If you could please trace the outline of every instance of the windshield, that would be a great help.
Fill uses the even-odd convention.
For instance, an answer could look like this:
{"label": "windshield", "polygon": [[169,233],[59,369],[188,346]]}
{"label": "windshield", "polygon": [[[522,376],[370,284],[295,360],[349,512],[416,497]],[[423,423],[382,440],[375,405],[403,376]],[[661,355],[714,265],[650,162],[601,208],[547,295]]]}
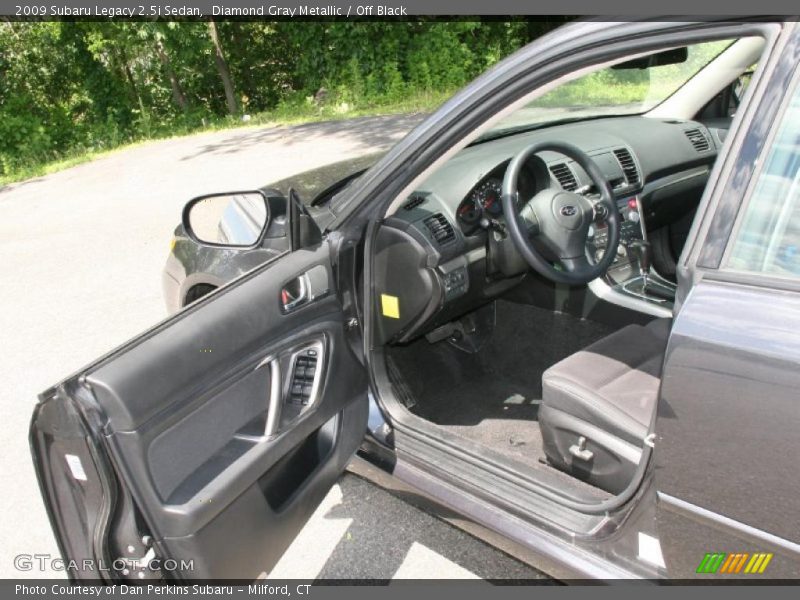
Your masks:
{"label": "windshield", "polygon": [[528,128],[556,121],[636,114],[647,112],[668,98],[715,58],[731,44],[731,39],[698,44],[688,47],[681,61],[673,64],[656,64],[642,67],[641,61],[632,68],[606,68],[586,75],[562,85],[540,97],[507,117],[486,133],[480,139],[497,137],[505,132]]}

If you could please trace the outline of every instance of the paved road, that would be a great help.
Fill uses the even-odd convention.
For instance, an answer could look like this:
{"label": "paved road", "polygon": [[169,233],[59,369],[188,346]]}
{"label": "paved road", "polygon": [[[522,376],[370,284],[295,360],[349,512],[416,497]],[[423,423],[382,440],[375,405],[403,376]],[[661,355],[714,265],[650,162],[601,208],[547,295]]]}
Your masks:
{"label": "paved road", "polygon": [[[173,228],[187,199],[205,192],[253,188],[311,168],[391,146],[420,120],[420,116],[398,116],[277,128],[256,128],[217,132],[147,144],[54,174],[0,189],[0,329],[2,353],[0,376],[2,383],[0,437],[4,442],[2,493],[0,497],[0,577],[21,577],[12,560],[17,554],[57,553],[30,462],[27,440],[28,419],[37,393],[166,316],[160,291],[160,274]],[[294,577],[536,577],[536,573],[457,530],[413,508],[358,478],[346,475],[334,489],[273,574]]]}

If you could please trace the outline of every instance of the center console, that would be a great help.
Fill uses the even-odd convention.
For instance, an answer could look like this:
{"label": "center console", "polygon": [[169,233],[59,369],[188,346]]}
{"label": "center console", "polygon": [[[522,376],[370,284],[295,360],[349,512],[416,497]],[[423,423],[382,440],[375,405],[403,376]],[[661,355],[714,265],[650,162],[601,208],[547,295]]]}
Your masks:
{"label": "center console", "polygon": [[[620,242],[615,251],[615,258],[602,281],[610,288],[607,300],[613,301],[614,295],[636,300],[671,311],[674,301],[676,288],[674,284],[658,275],[651,265],[651,251],[643,218],[641,203],[637,196],[617,201],[620,215]],[[590,235],[590,242],[597,259],[602,257],[608,245],[608,234],[606,225],[594,225]]]}

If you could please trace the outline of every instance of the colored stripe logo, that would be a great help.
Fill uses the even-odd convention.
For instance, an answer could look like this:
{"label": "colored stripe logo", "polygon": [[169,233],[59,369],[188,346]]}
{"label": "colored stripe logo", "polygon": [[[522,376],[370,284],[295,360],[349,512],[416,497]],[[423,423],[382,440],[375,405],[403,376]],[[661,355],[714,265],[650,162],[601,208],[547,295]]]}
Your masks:
{"label": "colored stripe logo", "polygon": [[696,573],[703,574],[763,574],[767,566],[773,557],[773,553],[706,553],[700,564],[697,568]]}

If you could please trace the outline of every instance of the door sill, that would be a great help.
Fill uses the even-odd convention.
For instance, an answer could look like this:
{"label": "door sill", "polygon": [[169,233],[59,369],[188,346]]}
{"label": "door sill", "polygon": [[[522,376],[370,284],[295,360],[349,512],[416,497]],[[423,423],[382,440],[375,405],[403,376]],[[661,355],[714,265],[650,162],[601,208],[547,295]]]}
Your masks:
{"label": "door sill", "polygon": [[511,515],[494,504],[474,495],[399,457],[391,474],[357,455],[348,466],[348,471],[363,478],[414,505],[542,572],[566,583],[594,583],[606,581],[633,580],[642,581],[653,580],[654,574],[649,572],[638,573],[624,569],[568,538],[546,531],[527,520]]}

